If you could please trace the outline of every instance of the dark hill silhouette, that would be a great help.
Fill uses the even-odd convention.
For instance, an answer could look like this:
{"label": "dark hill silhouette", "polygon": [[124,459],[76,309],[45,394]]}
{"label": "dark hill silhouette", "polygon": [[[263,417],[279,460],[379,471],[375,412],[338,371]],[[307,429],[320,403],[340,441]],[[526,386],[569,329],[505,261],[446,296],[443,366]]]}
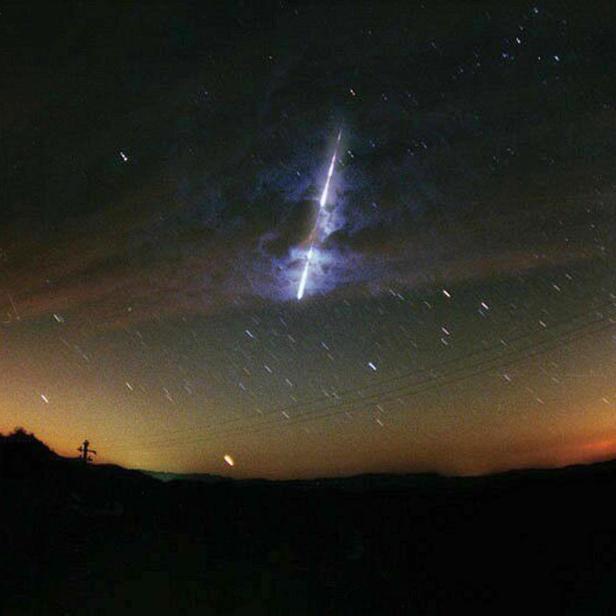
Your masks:
{"label": "dark hill silhouette", "polygon": [[23,432],[0,438],[0,460],[11,464],[0,467],[1,613],[50,614],[96,613],[303,614],[451,614],[467,608],[474,613],[536,613],[563,614],[614,613],[616,606],[616,461],[551,470],[524,470],[483,477],[455,478],[432,475],[372,475],[304,481],[234,481],[193,476],[162,482],[145,473],[108,465],[88,465],[58,456],[33,436]]}
{"label": "dark hill silhouette", "polygon": [[22,428],[16,428],[10,435],[0,435],[0,470],[4,475],[13,474],[25,474],[57,462],[61,458],[46,445],[36,438],[33,434],[29,433]]}

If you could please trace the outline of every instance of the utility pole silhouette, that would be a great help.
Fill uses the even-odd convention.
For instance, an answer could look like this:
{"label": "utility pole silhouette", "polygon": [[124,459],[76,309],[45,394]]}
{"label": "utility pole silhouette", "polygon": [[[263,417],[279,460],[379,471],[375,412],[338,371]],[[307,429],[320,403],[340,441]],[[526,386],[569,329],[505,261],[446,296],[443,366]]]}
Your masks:
{"label": "utility pole silhouette", "polygon": [[88,454],[92,454],[96,455],[97,452],[95,450],[89,449],[90,442],[86,439],[83,443],[77,450],[81,453],[80,458],[84,464],[86,464],[93,461],[93,458]]}

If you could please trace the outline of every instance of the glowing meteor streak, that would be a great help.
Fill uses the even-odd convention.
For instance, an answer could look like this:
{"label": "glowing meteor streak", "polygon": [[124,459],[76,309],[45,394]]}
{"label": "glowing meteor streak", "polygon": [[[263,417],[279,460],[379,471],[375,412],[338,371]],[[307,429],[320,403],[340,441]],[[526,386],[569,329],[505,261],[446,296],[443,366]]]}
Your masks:
{"label": "glowing meteor streak", "polygon": [[308,251],[297,294],[297,300],[301,300],[303,296],[308,276],[311,260],[312,259],[315,236],[318,229],[321,212],[324,206],[327,202],[330,182],[332,177],[337,156],[337,152],[341,137],[342,131],[339,131],[336,143],[336,147],[330,163],[326,180],[319,203],[319,209],[315,223],[310,235],[310,246]]}

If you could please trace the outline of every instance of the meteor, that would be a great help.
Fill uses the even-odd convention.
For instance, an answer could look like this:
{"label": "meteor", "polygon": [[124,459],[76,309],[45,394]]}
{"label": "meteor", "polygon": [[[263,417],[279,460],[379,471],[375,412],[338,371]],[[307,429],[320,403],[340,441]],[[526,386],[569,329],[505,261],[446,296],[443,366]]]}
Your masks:
{"label": "meteor", "polygon": [[337,137],[336,146],[329,167],[326,180],[319,203],[319,209],[315,223],[310,234],[310,246],[307,254],[305,263],[298,289],[297,296],[298,302],[303,297],[308,275],[313,252],[315,238],[319,225],[319,221],[322,210],[327,201],[330,182],[332,177],[337,156],[337,152],[341,137],[342,131],[340,130]]}

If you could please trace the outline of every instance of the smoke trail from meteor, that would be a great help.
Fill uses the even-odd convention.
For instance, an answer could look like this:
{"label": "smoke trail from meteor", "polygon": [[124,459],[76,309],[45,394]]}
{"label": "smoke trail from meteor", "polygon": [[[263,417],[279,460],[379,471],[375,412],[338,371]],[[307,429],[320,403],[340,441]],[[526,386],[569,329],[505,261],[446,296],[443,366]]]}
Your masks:
{"label": "smoke trail from meteor", "polygon": [[297,294],[297,301],[301,300],[303,296],[307,280],[314,247],[315,236],[319,226],[319,221],[323,207],[327,202],[330,182],[332,177],[337,156],[337,152],[341,137],[342,131],[340,130],[337,138],[335,150],[330,163],[324,188],[323,189],[319,203],[319,209],[315,223],[310,235],[310,246],[308,251]]}

